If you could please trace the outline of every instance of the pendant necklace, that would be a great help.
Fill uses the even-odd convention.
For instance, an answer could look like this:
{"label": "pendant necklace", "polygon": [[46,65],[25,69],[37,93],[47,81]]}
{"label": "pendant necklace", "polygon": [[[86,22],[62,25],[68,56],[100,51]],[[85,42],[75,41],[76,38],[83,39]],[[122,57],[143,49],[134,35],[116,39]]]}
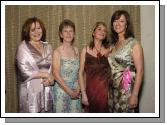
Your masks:
{"label": "pendant necklace", "polygon": [[95,47],[97,53],[97,57],[101,57],[101,47],[100,45],[100,50],[99,50]]}

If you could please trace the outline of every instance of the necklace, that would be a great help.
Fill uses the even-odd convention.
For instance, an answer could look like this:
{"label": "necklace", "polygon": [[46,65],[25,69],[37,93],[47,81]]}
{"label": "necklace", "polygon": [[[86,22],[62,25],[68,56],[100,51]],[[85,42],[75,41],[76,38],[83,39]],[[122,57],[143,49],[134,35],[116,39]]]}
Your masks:
{"label": "necklace", "polygon": [[97,53],[97,57],[101,57],[101,45],[99,50],[95,47],[94,47]]}

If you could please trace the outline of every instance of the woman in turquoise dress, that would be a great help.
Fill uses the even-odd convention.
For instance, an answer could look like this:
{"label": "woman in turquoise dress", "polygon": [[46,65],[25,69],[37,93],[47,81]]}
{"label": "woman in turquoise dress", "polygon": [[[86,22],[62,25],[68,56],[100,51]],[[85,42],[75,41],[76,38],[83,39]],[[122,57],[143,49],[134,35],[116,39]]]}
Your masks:
{"label": "woman in turquoise dress", "polygon": [[69,20],[63,20],[59,27],[59,33],[60,39],[62,43],[55,51],[54,49],[53,58],[53,74],[56,81],[53,88],[54,97],[53,112],[64,113],[76,113],[81,112],[80,93],[80,88],[78,84],[78,78],[79,62],[79,58],[78,49],[77,48],[73,46],[74,37],[75,33],[75,26],[73,22]]}
{"label": "woman in turquoise dress", "polygon": [[144,67],[144,63],[143,65],[144,60],[143,51],[140,43],[134,38],[134,34],[133,33],[129,15],[127,11],[121,10],[117,10],[113,15],[111,19],[111,31],[112,33],[111,38],[113,43],[112,50],[112,51],[108,58],[112,71],[112,77],[113,83],[111,87],[110,85],[109,98],[109,111],[112,112],[119,113],[123,112],[126,113],[131,112],[131,113],[135,112],[135,110],[138,104],[138,96],[140,89],[141,86]]}

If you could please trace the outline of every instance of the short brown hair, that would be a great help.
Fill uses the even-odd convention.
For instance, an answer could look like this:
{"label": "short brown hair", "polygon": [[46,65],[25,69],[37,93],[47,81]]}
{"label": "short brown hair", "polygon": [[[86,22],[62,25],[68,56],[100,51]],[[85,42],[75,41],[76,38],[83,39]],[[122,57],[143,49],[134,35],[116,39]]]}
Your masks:
{"label": "short brown hair", "polygon": [[36,17],[31,17],[33,18],[28,18],[25,22],[22,28],[22,35],[21,40],[25,40],[27,43],[30,39],[30,34],[29,36],[31,26],[32,24],[38,22],[40,24],[42,31],[43,34],[42,35],[41,41],[45,41],[46,39],[46,30],[42,21]]}
{"label": "short brown hair", "polygon": [[[65,19],[60,23],[59,28],[59,34],[60,42],[63,42],[63,40],[60,36],[60,34],[63,30],[65,27],[69,26],[73,28],[75,34],[75,25],[72,21],[68,19]],[[74,39],[72,42],[73,44]]]}

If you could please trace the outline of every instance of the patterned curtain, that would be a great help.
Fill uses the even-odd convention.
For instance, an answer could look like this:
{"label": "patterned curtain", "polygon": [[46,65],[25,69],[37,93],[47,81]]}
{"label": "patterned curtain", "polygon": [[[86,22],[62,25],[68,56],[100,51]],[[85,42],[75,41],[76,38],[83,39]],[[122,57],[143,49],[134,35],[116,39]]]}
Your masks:
{"label": "patterned curtain", "polygon": [[106,23],[110,32],[110,24],[111,16],[115,10],[122,9],[127,10],[130,14],[134,27],[135,36],[140,42],[140,6],[136,5],[6,5],[5,8],[5,73],[6,77],[5,82],[5,93],[6,91],[5,98],[5,112],[10,113],[17,112],[18,108],[17,88],[16,83],[16,78],[14,61],[16,48],[21,41],[21,29],[24,22],[27,18],[35,16],[41,19],[44,23],[46,28],[47,34],[47,41],[52,45],[54,49],[60,44],[59,39],[58,33],[58,29],[60,22],[64,19],[70,19],[75,23],[76,27],[75,45],[81,50],[85,44],[89,43],[91,36],[91,30],[94,25],[97,21],[102,21]]}

